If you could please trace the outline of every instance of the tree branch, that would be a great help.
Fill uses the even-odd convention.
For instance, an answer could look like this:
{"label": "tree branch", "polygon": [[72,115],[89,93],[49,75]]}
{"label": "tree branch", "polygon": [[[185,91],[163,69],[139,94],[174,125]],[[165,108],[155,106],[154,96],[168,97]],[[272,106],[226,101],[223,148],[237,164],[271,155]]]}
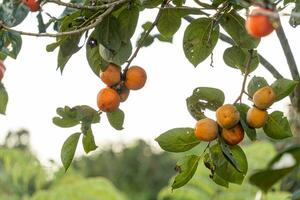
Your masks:
{"label": "tree branch", "polygon": [[[69,35],[73,35],[81,33],[93,28],[94,28],[103,21],[104,18],[112,12],[115,6],[112,6],[107,9],[107,10],[97,17],[93,23],[89,25],[82,28],[76,30],[63,32],[55,33],[38,33],[26,32],[13,29],[3,24],[4,23],[0,21],[0,30],[3,29],[7,31],[9,31],[21,34],[22,35],[32,36],[41,37],[57,37]],[[120,0],[120,2],[125,2],[128,0]]]}

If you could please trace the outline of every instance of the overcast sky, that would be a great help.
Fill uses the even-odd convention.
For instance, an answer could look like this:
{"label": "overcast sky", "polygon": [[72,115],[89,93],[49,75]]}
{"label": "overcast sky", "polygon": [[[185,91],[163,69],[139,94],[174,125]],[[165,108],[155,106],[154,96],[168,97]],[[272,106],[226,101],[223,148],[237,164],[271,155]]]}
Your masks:
{"label": "overcast sky", "polygon": [[[180,31],[175,35],[173,44],[155,42],[150,48],[143,48],[132,64],[141,66],[147,71],[148,79],[146,85],[143,89],[131,92],[127,101],[119,107],[126,113],[124,131],[117,131],[110,127],[104,114],[100,123],[93,126],[96,142],[100,150],[106,143],[124,141],[129,142],[137,138],[144,139],[155,144],[154,139],[163,132],[169,129],[177,127],[194,127],[195,121],[189,114],[186,108],[185,98],[191,95],[193,89],[200,86],[214,87],[224,90],[226,98],[226,103],[232,103],[240,93],[242,77],[239,71],[226,66],[222,60],[223,52],[229,45],[219,41],[214,51],[214,68],[209,66],[210,58],[195,68],[188,62],[183,53],[182,44],[183,33],[187,24],[183,20]],[[7,70],[3,81],[9,94],[9,102],[6,116],[0,116],[0,142],[9,130],[28,129],[31,134],[31,141],[34,152],[44,161],[51,159],[59,161],[61,147],[65,139],[71,134],[79,131],[80,127],[64,129],[57,127],[52,123],[52,119],[56,114],[56,108],[67,105],[72,106],[85,104],[96,108],[96,97],[99,90],[105,86],[91,71],[86,60],[84,48],[69,61],[62,76],[56,69],[57,51],[48,54],[45,49],[46,44],[54,42],[53,38],[41,38],[23,37],[23,46],[17,60],[8,59],[5,63]],[[272,33],[269,37],[263,38],[258,50],[264,56],[287,78],[291,78],[287,64],[275,33]],[[297,62],[300,63],[299,56],[299,28],[294,29],[288,25],[288,17],[281,17]],[[35,20],[36,14],[32,13],[27,17],[26,22],[19,29],[30,31],[36,31]],[[153,21],[157,10],[142,12],[138,26],[147,20]],[[252,75],[263,76],[271,83],[274,79],[263,67],[259,67]],[[287,98],[271,107],[277,109],[286,110]],[[84,153],[80,143],[76,156]],[[46,9],[51,12],[55,10],[58,14],[61,11],[48,6]],[[138,34],[142,31],[139,27],[133,39],[134,43]],[[210,116],[215,117],[211,112]]]}

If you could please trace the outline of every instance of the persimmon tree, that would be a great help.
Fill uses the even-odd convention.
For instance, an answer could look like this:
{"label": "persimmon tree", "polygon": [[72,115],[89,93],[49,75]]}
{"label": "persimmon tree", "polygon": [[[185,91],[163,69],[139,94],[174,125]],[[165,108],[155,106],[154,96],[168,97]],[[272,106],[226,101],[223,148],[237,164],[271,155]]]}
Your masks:
{"label": "persimmon tree", "polygon": [[[248,168],[246,155],[238,144],[244,139],[244,133],[252,142],[257,139],[257,129],[261,127],[268,137],[277,140],[285,139],[293,135],[288,121],[281,110],[268,113],[268,107],[288,96],[294,109],[300,111],[299,74],[293,54],[280,21],[281,15],[290,15],[290,25],[294,27],[300,24],[299,8],[300,4],[299,0],[220,0],[187,2],[183,0],[73,0],[66,2],[59,0],[3,0],[0,6],[0,57],[3,62],[8,57],[16,59],[21,49],[23,36],[44,37],[52,37],[54,42],[46,46],[48,53],[58,49],[57,62],[57,69],[63,72],[70,58],[82,49],[82,40],[86,49],[86,56],[90,69],[108,86],[99,92],[97,99],[99,108],[93,108],[89,105],[67,106],[57,108],[57,116],[52,119],[55,125],[64,128],[80,126],[80,130],[66,139],[61,151],[62,162],[66,171],[73,159],[80,137],[86,154],[97,149],[91,125],[100,123],[100,117],[106,115],[112,127],[122,131],[125,114],[118,106],[127,99],[130,90],[141,89],[146,81],[146,72],[143,68],[131,65],[141,49],[150,45],[156,40],[162,42],[172,42],[173,36],[180,28],[183,19],[189,23],[185,30],[182,45],[187,60],[196,67],[209,57],[222,56],[226,65],[242,72],[242,83],[240,92],[234,102],[225,102],[225,94],[220,89],[203,86],[194,89],[186,100],[187,110],[195,120],[196,127],[186,127],[174,128],[161,134],[156,140],[163,150],[171,152],[185,152],[204,142],[208,143],[201,155],[189,155],[178,162],[175,168],[178,172],[171,187],[175,189],[183,186],[192,178],[201,160],[210,171],[212,181],[227,188],[230,183],[242,184]],[[257,51],[261,38],[274,31],[277,35],[287,61],[287,66],[291,72],[292,80],[284,78],[277,67],[273,65]],[[278,155],[265,171],[261,171],[251,177],[251,182],[266,191],[279,179],[292,170],[300,161],[299,156],[293,152],[299,151],[299,147],[292,147],[285,151],[291,152],[296,161],[295,165],[275,171],[272,166],[285,152]],[[143,30],[134,48],[131,39],[136,30],[139,13],[151,8],[156,15],[154,21],[147,21],[142,26]],[[36,12],[39,33],[28,30],[19,30],[15,27],[23,22],[29,12]],[[276,81],[269,83],[261,76],[254,76],[251,80],[247,79],[260,64],[273,75]],[[54,16],[43,10],[43,6],[52,3],[66,8],[60,16]],[[8,95],[2,82],[0,88],[0,112],[4,115],[8,101]],[[214,46],[221,41],[228,43],[231,47],[224,49],[224,55],[213,55]],[[216,120],[207,118],[205,114],[206,110],[216,111]],[[1,61],[0,66],[1,81],[6,69]],[[268,179],[267,184],[262,184],[267,173],[272,174],[272,180]],[[253,104],[245,103],[242,97],[247,97]],[[293,5],[293,10],[288,14],[287,5]],[[151,33],[156,27],[158,34]]]}

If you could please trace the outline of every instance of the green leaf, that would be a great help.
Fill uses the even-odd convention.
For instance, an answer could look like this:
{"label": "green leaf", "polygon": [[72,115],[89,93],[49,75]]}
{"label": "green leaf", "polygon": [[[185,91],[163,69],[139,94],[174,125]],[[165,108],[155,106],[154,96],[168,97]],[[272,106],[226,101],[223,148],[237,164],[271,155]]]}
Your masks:
{"label": "green leaf", "polygon": [[136,29],[137,24],[139,16],[139,11],[138,7],[133,5],[133,6],[128,7],[123,10],[118,17],[118,19],[120,27],[120,36],[123,42],[126,42],[131,39]]}
{"label": "green leaf", "polygon": [[238,110],[240,114],[240,122],[246,134],[249,138],[250,140],[255,141],[257,138],[256,129],[249,127],[247,121],[247,113],[250,108],[248,105],[244,104],[235,104],[235,106]]}
{"label": "green leaf", "polygon": [[81,122],[90,124],[93,123],[98,123],[100,120],[100,116],[98,112],[96,110],[89,106],[85,105],[79,105],[81,106],[76,106],[72,108],[73,109],[71,110],[76,112],[76,119]]}
{"label": "green leaf", "polygon": [[67,171],[74,157],[78,142],[79,138],[81,134],[82,133],[75,133],[73,134],[67,138],[62,147],[61,152],[61,160],[65,169],[65,171]]}
{"label": "green leaf", "polygon": [[132,51],[132,45],[130,41],[130,40],[126,42],[122,42],[120,49],[117,52],[109,50],[102,45],[100,43],[99,48],[100,56],[107,62],[109,62],[114,63],[121,66],[122,65],[126,62],[131,55]]}
{"label": "green leaf", "polygon": [[0,52],[5,56],[9,56],[12,58],[16,59],[21,49],[22,45],[22,39],[20,34],[15,32],[1,31],[0,32]]}
{"label": "green leaf", "polygon": [[107,112],[106,114],[109,122],[111,126],[117,130],[121,130],[123,129],[123,125],[125,116],[124,112],[120,109],[117,110],[113,112]]}
{"label": "green leaf", "polygon": [[198,166],[199,161],[201,157],[199,156],[193,155],[189,155],[191,156],[187,156],[176,164],[176,168],[175,168],[178,172],[172,185],[172,189],[176,189],[181,187],[185,185],[194,175]]}
{"label": "green leaf", "polygon": [[113,51],[117,51],[120,49],[121,45],[120,27],[117,18],[111,15],[105,18],[104,19],[96,28],[95,31],[97,32],[96,37],[97,35],[97,41],[108,49]]}
{"label": "green leaf", "polygon": [[6,111],[7,104],[8,102],[8,94],[3,84],[0,81],[0,114],[1,114],[5,115]]}
{"label": "green leaf", "polygon": [[172,37],[178,30],[180,28],[181,22],[181,18],[177,11],[173,9],[167,9],[162,11],[161,16],[158,21],[157,28],[162,35],[168,38]]}
{"label": "green leaf", "polygon": [[153,36],[159,40],[159,41],[164,42],[172,43],[173,41],[173,37],[167,38],[164,36],[160,34],[156,34]]}
{"label": "green leaf", "polygon": [[47,28],[47,27],[44,22],[43,16],[42,15],[40,11],[37,16],[36,15],[38,22],[38,27],[39,33],[45,33]]}
{"label": "green leaf", "polygon": [[75,126],[79,124],[79,121],[75,119],[70,118],[66,118],[54,117],[53,120],[52,120],[55,125],[63,128],[67,128]]}
{"label": "green leaf", "polygon": [[105,70],[108,64],[101,56],[99,50],[99,42],[97,41],[96,36],[97,32],[95,31],[93,31],[91,35],[90,35],[86,44],[86,57],[90,67],[96,76],[99,76],[100,72]]}
{"label": "green leaf", "polygon": [[277,111],[275,111],[270,114],[269,115],[266,123],[263,128],[263,129],[267,136],[268,136],[274,139],[282,139],[293,136],[290,128],[289,123],[286,117],[285,118],[283,112]]}
{"label": "green leaf", "polygon": [[242,48],[249,49],[255,49],[258,45],[260,41],[260,39],[254,38],[250,36],[247,32],[245,28],[245,20],[238,14],[237,14],[235,10],[233,10],[223,15],[220,21],[221,26],[223,27],[225,31],[229,34],[237,45]]}
{"label": "green leaf", "polygon": [[[245,69],[248,63],[250,55],[252,54],[246,49],[243,49],[239,47],[235,46],[228,48],[224,51],[223,58],[224,62],[229,66],[233,68],[239,69],[244,73],[245,73]],[[254,51],[250,62],[249,69],[249,70],[247,71],[252,72],[257,68],[259,63],[259,59],[256,51]]]}
{"label": "green leaf", "polygon": [[86,133],[86,134],[83,135],[82,141],[83,147],[85,151],[87,154],[92,151],[94,151],[97,147],[95,143],[94,136],[92,130],[93,129],[89,129]]}
{"label": "green leaf", "polygon": [[231,162],[231,164],[237,171],[242,172],[242,169],[241,171],[240,167],[237,162],[233,156],[233,155],[229,146],[230,145],[227,145],[222,137],[219,137],[219,141],[221,149],[225,157],[230,164]]}
{"label": "green leaf", "polygon": [[232,163],[228,161],[223,153],[223,152],[219,144],[215,144],[209,148],[210,150],[209,152],[211,160],[213,161],[213,169],[215,169],[215,173],[220,177],[226,181],[238,184],[242,184],[244,178],[246,174],[248,169],[248,165],[246,155],[238,145],[230,146],[230,150],[232,154],[232,156],[235,160],[240,171],[236,170],[236,169],[232,164]]}
{"label": "green leaf", "polygon": [[142,4],[143,7],[148,8],[154,8],[160,5],[163,1],[164,0],[141,0]]}
{"label": "green leaf", "polygon": [[278,79],[273,83],[272,83],[271,87],[272,87],[276,95],[276,101],[278,101],[284,98],[290,94],[292,92],[293,92],[298,83],[297,81],[290,80],[282,78],[283,79]]}
{"label": "green leaf", "polygon": [[20,1],[6,0],[0,4],[0,20],[6,25],[10,27],[13,27],[19,25],[26,17],[29,11],[27,7],[22,3]]}
{"label": "green leaf", "polygon": [[225,100],[225,96],[223,92],[220,90],[215,88],[203,87],[199,87],[195,89],[194,88],[193,94],[189,97],[186,100],[188,110],[193,117],[197,120],[199,120],[205,118],[204,112],[206,108],[207,109],[214,111],[216,111],[219,107],[223,105]]}
{"label": "green leaf", "polygon": [[292,171],[295,167],[295,166],[286,168],[278,169],[271,169],[261,170],[251,175],[249,179],[250,183],[258,187],[263,191],[266,192],[277,182]]}
{"label": "green leaf", "polygon": [[163,150],[171,152],[183,152],[187,151],[191,149],[200,143],[200,139],[199,141],[195,136],[193,128],[175,128],[161,134],[160,136],[155,139]]}
{"label": "green leaf", "polygon": [[[291,18],[290,16],[289,22],[292,27],[297,27],[300,23],[300,17],[298,16],[293,15],[293,13],[299,13],[300,11],[300,0],[295,0],[294,3],[295,1],[295,6],[291,13]],[[290,1],[288,0],[287,0],[288,2],[285,1],[285,5],[286,4]]]}
{"label": "green leaf", "polygon": [[247,87],[247,91],[250,97],[252,97],[257,90],[263,87],[268,86],[268,84],[266,80],[262,77],[260,77],[254,76],[249,82]]}
{"label": "green leaf", "polygon": [[217,43],[219,35],[219,26],[217,25],[213,28],[214,24],[212,19],[206,18],[199,18],[199,19],[192,21],[188,26],[185,31],[183,41],[183,47],[186,58],[192,63],[195,67],[207,58],[212,52]]}

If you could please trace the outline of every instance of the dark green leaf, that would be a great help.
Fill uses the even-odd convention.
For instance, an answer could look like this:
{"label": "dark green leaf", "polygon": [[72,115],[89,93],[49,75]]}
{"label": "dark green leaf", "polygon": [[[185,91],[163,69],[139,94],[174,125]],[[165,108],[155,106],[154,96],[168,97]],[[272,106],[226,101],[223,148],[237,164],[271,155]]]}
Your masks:
{"label": "dark green leaf", "polygon": [[209,109],[210,110],[215,111],[221,106],[222,106],[225,100],[225,96],[223,92],[221,90],[214,88],[204,87],[200,87],[195,89],[194,88],[193,94],[189,97],[186,100],[188,110],[193,117],[197,120],[199,120],[205,117],[204,113],[205,109]]}
{"label": "dark green leaf", "polygon": [[185,31],[183,41],[183,47],[185,55],[187,58],[195,67],[207,58],[212,52],[217,43],[219,35],[219,27],[217,24],[214,28],[214,24],[212,20],[208,18],[199,18],[199,19],[192,21],[188,26]]}
{"label": "dark green leaf", "polygon": [[75,126],[79,124],[79,121],[75,119],[70,118],[66,118],[54,117],[52,121],[53,121],[54,124],[58,126],[63,128],[67,128]]}
{"label": "dark green leaf", "polygon": [[120,27],[120,36],[123,42],[126,42],[131,39],[136,29],[137,24],[139,16],[139,11],[138,7],[133,5],[133,6],[128,7],[123,10],[118,17],[118,19]]}
{"label": "dark green leaf", "polygon": [[97,77],[98,75],[99,77],[100,71],[105,71],[106,68],[108,64],[101,56],[99,50],[99,43],[96,38],[96,36],[97,32],[94,31],[90,36],[86,44],[86,57],[90,67]]}
{"label": "dark green leaf", "polygon": [[221,148],[222,151],[224,155],[228,162],[232,164],[232,165],[237,171],[242,172],[242,171],[239,166],[237,162],[233,156],[233,155],[229,146],[227,145],[222,137],[219,137],[219,141]]}
{"label": "dark green leaf", "polygon": [[282,139],[293,136],[290,128],[289,123],[286,117],[285,118],[283,112],[277,111],[275,111],[270,114],[269,115],[266,123],[263,128],[263,129],[267,136],[268,136],[274,139]]}
{"label": "dark green leaf", "polygon": [[290,80],[282,78],[283,79],[277,79],[271,86],[273,89],[276,95],[276,101],[278,101],[289,95],[295,88],[298,83],[297,81]]}
{"label": "dark green leaf", "polygon": [[6,109],[8,101],[8,94],[3,84],[0,81],[0,114],[4,114],[3,115],[6,113]]}
{"label": "dark green leaf", "polygon": [[121,130],[123,129],[123,125],[125,116],[124,112],[120,109],[117,110],[113,112],[107,112],[106,114],[109,122],[111,126],[117,130]]}
{"label": "dark green leaf", "polygon": [[74,157],[78,142],[79,138],[81,134],[82,133],[75,133],[73,134],[67,138],[62,147],[61,152],[61,160],[65,169],[65,171],[67,171]]}
{"label": "dark green leaf", "polygon": [[46,32],[46,28],[47,28],[44,22],[43,17],[40,11],[37,16],[38,23],[38,27],[39,33],[45,33]]}
{"label": "dark green leaf", "polygon": [[93,129],[90,129],[86,132],[87,133],[83,135],[82,141],[83,147],[86,153],[88,153],[95,150],[97,147],[95,143],[94,136],[92,130]]}
{"label": "dark green leaf", "polygon": [[168,38],[172,37],[178,30],[180,28],[181,22],[181,18],[177,11],[173,9],[165,9],[167,10],[163,10],[160,18],[159,19],[157,26],[157,28],[162,35]]}
{"label": "dark green leaf", "polygon": [[14,32],[0,31],[0,51],[3,55],[12,57],[12,58],[16,59],[21,49],[22,45],[22,39],[19,33]]}
{"label": "dark green leaf", "polygon": [[266,80],[262,77],[260,77],[254,76],[250,81],[247,87],[247,91],[250,97],[252,97],[257,90],[265,86],[268,86],[268,84]]}
{"label": "dark green leaf", "polygon": [[146,8],[154,8],[160,5],[163,1],[164,0],[140,0],[142,1],[142,5]]}
{"label": "dark green leaf", "polygon": [[29,11],[28,9],[21,1],[5,0],[0,5],[0,20],[6,25],[10,27],[16,26],[20,24],[26,17]]}
{"label": "dark green leaf", "polygon": [[107,62],[115,63],[116,64],[121,66],[122,65],[127,61],[130,56],[132,52],[132,45],[130,41],[126,41],[128,42],[122,42],[120,49],[117,51],[112,51],[106,48],[102,45],[100,44],[99,48],[100,56]]}
{"label": "dark green leaf", "polygon": [[[300,11],[300,0],[295,0],[295,6],[291,13],[291,16],[289,22],[292,27],[295,27],[299,25],[300,23],[300,17],[298,16],[293,15],[293,13],[299,13]],[[286,0],[285,3],[287,4]]]}
{"label": "dark green leaf", "polygon": [[71,109],[72,111],[76,112],[76,119],[81,122],[90,124],[91,123],[98,123],[100,121],[100,117],[98,112],[96,110],[89,106],[85,105],[79,105],[81,106],[76,106]]}
{"label": "dark green leaf", "polygon": [[155,139],[163,150],[171,152],[182,152],[187,151],[191,149],[200,143],[200,139],[199,141],[195,136],[193,128],[175,128],[163,133],[158,137]]}
{"label": "dark green leaf", "polygon": [[[243,49],[236,46],[232,46],[234,47],[227,48],[224,52],[223,57],[224,61],[228,66],[239,69],[244,73],[245,73],[245,69],[249,61],[251,54],[247,49]],[[259,63],[259,59],[256,51],[254,51],[254,52],[251,59],[249,67],[248,72],[250,72],[254,71],[257,67]]]}
{"label": "dark green leaf", "polygon": [[175,168],[178,172],[172,185],[172,189],[176,189],[181,187],[185,185],[194,175],[198,166],[199,161],[201,157],[194,155],[189,155],[191,156],[187,156],[182,160],[177,163]]}
{"label": "dark green leaf", "polygon": [[240,122],[245,132],[249,138],[249,139],[253,141],[256,140],[257,135],[256,133],[256,129],[249,127],[247,123],[247,113],[249,109],[249,106],[245,104],[236,104],[235,106],[238,110],[240,114]]}
{"label": "dark green leaf", "polygon": [[224,14],[221,19],[220,22],[221,25],[225,30],[232,38],[239,47],[249,49],[255,49],[258,45],[260,41],[260,39],[254,38],[250,36],[247,32],[245,28],[245,20],[238,14],[237,14],[235,10],[233,10],[228,13]]}

